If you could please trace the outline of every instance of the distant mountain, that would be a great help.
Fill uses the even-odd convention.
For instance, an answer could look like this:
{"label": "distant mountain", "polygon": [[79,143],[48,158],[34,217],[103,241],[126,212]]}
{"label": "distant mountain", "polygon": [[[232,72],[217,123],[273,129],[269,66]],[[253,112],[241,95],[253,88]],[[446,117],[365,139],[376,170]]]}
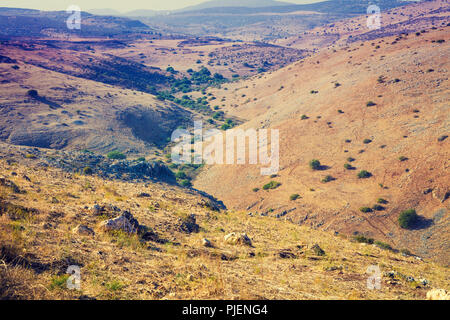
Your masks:
{"label": "distant mountain", "polygon": [[166,11],[162,10],[158,11],[159,10],[147,10],[141,9],[143,10],[134,10],[130,12],[125,13],[124,16],[131,17],[149,17],[158,15],[162,15],[170,13],[170,11]]}
{"label": "distant mountain", "polygon": [[194,6],[190,6],[176,11],[194,11],[206,9],[211,8],[236,7],[260,8],[261,7],[274,7],[288,5],[292,5],[292,3],[278,1],[268,0],[211,0]]}
{"label": "distant mountain", "polygon": [[67,25],[68,15],[66,11],[45,11],[11,8],[4,8],[0,7],[0,37],[38,37],[47,36],[50,34],[75,34],[88,37],[99,36],[117,36],[133,34],[152,34],[154,30],[140,21],[122,17],[95,15],[85,12],[81,13],[83,23],[81,29],[68,30]]}
{"label": "distant mountain", "polygon": [[106,8],[102,9],[91,9],[86,11],[94,15],[111,16],[119,16],[123,15],[123,14],[113,9]]}

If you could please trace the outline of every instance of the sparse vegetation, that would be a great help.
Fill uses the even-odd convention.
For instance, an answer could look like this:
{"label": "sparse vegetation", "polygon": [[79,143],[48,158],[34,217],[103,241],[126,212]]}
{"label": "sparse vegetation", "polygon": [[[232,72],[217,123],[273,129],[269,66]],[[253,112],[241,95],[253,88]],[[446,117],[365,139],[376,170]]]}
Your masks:
{"label": "sparse vegetation", "polygon": [[126,159],[126,156],[122,153],[118,151],[112,151],[107,154],[107,158],[114,160],[121,160]]}
{"label": "sparse vegetation", "polygon": [[320,170],[321,168],[321,164],[319,160],[315,159],[311,160],[309,164],[311,169],[316,170]]}
{"label": "sparse vegetation", "polygon": [[416,210],[412,209],[407,209],[409,210],[402,211],[399,216],[398,218],[398,222],[400,227],[406,229],[410,229],[415,225],[419,218],[416,212]]}
{"label": "sparse vegetation", "polygon": [[294,201],[300,198],[300,195],[298,194],[293,194],[290,196],[290,200],[293,201]]}
{"label": "sparse vegetation", "polygon": [[373,175],[371,173],[365,170],[361,170],[357,175],[357,177],[361,179],[365,178],[369,178]]}
{"label": "sparse vegetation", "polygon": [[263,190],[267,190],[274,189],[278,188],[281,184],[281,183],[274,181],[272,181],[263,186]]}

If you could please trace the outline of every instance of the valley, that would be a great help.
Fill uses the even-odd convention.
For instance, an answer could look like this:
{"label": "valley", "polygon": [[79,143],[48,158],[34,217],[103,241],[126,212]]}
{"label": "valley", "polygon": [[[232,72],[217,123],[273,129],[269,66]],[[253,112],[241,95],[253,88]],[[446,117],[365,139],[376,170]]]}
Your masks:
{"label": "valley", "polygon": [[[431,289],[449,290],[450,238],[449,130],[450,124],[449,55],[450,6],[446,0],[411,2],[383,0],[380,29],[367,28],[367,2],[333,0],[298,6],[276,1],[218,6],[217,1],[169,12],[138,10],[124,14],[110,10],[82,12],[82,30],[68,30],[65,24],[67,13],[0,7],[0,299],[77,299],[196,300],[200,299],[279,300],[353,299],[358,300],[426,299]],[[187,150],[195,150],[194,121],[202,121],[203,129],[225,135],[233,130],[279,130],[279,171],[269,176],[261,175],[261,165],[239,164],[176,163],[173,156],[175,130],[187,130],[190,136]],[[76,265],[82,270],[81,289],[69,290],[67,268]],[[374,265],[378,268],[381,289],[371,291],[366,282]],[[252,147],[244,140],[246,153]]]}

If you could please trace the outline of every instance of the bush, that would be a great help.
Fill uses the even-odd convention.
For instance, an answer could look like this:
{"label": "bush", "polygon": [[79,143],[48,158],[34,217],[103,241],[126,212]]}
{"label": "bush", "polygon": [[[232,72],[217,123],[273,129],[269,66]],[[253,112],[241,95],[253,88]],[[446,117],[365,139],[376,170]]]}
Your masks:
{"label": "bush", "polygon": [[392,248],[389,244],[379,241],[375,241],[374,244],[380,248],[383,249],[388,250],[392,250]]}
{"label": "bush", "polygon": [[407,160],[408,160],[408,158],[404,156],[400,156],[399,159],[399,161],[403,162]]}
{"label": "bush", "polygon": [[388,201],[382,198],[378,198],[377,201],[377,203],[382,204],[387,204],[388,202]]}
{"label": "bush", "polygon": [[252,191],[256,193],[257,192],[261,189],[257,188],[253,188]]}
{"label": "bush", "polygon": [[315,159],[311,160],[309,164],[311,169],[315,170],[319,170],[321,168],[321,164],[319,160]]}
{"label": "bush", "polygon": [[382,206],[378,204],[376,204],[371,208],[375,211],[383,211],[385,208]]}
{"label": "bush", "polygon": [[293,194],[290,196],[290,200],[293,201],[294,201],[300,198],[300,195],[298,194]]}
{"label": "bush", "polygon": [[38,91],[36,90],[30,90],[26,93],[31,97],[37,97],[38,95]]}
{"label": "bush", "polygon": [[176,178],[182,180],[187,178],[185,177],[187,177],[185,172],[181,171],[178,171],[175,176]]}
{"label": "bush", "polygon": [[354,158],[350,157],[348,157],[347,160],[349,162],[353,162],[356,160]]}
{"label": "bush", "polygon": [[398,221],[399,224],[401,228],[407,229],[411,229],[415,224],[418,220],[418,216],[415,210],[413,209],[407,209],[409,210],[402,211],[399,216]]}
{"label": "bush", "polygon": [[361,207],[359,210],[364,213],[369,213],[373,211],[371,208],[367,207]]}
{"label": "bush", "polygon": [[112,151],[108,153],[107,156],[109,159],[118,160],[126,159],[126,156],[122,153],[118,151]]}
{"label": "bush", "polygon": [[375,106],[377,104],[372,101],[368,101],[366,104],[367,107]]}
{"label": "bush", "polygon": [[265,190],[274,189],[278,188],[281,184],[281,183],[274,181],[272,181],[267,184],[263,186],[264,191]]}
{"label": "bush", "polygon": [[351,170],[355,168],[351,165],[347,163],[345,165],[344,163],[344,168],[348,170]]}
{"label": "bush", "polygon": [[365,144],[369,144],[373,141],[370,139],[364,139],[363,142]]}
{"label": "bush", "polygon": [[373,175],[371,173],[365,170],[363,170],[359,172],[357,176],[362,179],[363,178],[369,178]]}
{"label": "bush", "polygon": [[372,244],[374,243],[374,239],[370,238],[366,238],[365,236],[361,235],[357,235],[353,238],[356,242],[363,243]]}
{"label": "bush", "polygon": [[305,115],[302,115],[301,118],[301,120],[305,120],[309,119],[309,117]]}
{"label": "bush", "polygon": [[90,175],[93,174],[93,169],[90,167],[86,167],[83,169],[83,173],[86,175]]}
{"label": "bush", "polygon": [[328,175],[322,179],[322,183],[327,183],[332,181],[336,179],[332,177],[333,176]]}
{"label": "bush", "polygon": [[183,187],[191,187],[192,185],[192,184],[189,180],[185,179],[186,180],[181,180],[179,184]]}

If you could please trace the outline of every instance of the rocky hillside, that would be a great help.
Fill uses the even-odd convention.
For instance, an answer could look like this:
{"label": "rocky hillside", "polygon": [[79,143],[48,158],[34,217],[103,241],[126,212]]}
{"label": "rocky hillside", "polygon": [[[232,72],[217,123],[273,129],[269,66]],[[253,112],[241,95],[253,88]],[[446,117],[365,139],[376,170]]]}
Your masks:
{"label": "rocky hillside", "polygon": [[[364,238],[354,238],[332,232],[319,231],[276,219],[238,211],[227,211],[220,204],[196,192],[161,183],[149,182],[134,183],[117,180],[105,180],[95,175],[72,173],[40,165],[40,160],[25,155],[27,151],[10,147],[7,153],[2,152],[0,162],[0,299],[424,299],[431,288],[449,289],[448,270],[428,260],[412,255],[406,250],[385,247],[384,243],[366,244]],[[373,265],[380,266],[381,290],[371,290],[367,288],[368,268]],[[66,285],[69,276],[66,272],[69,266],[80,267],[81,280],[79,290],[69,290]]]}
{"label": "rocky hillside", "polygon": [[[258,166],[211,166],[199,176],[194,186],[223,200],[228,207],[281,218],[324,230],[363,234],[368,237],[378,238],[395,246],[407,247],[414,253],[449,264],[449,188],[448,179],[449,139],[449,85],[448,81],[449,59],[449,26],[440,18],[414,33],[397,29],[392,35],[390,25],[386,25],[372,37],[345,41],[324,48],[310,57],[278,71],[227,87],[227,91],[213,90],[215,96],[225,99],[227,112],[248,121],[242,128],[275,128],[280,130],[280,172],[274,177],[262,177]],[[420,218],[411,230],[400,228],[398,221],[401,212],[414,208]],[[434,4],[438,16],[443,14],[441,0]],[[320,166],[310,167],[313,159],[320,161]],[[271,182],[274,189],[263,190],[263,186]],[[420,13],[416,5],[413,10],[420,17]]]}

